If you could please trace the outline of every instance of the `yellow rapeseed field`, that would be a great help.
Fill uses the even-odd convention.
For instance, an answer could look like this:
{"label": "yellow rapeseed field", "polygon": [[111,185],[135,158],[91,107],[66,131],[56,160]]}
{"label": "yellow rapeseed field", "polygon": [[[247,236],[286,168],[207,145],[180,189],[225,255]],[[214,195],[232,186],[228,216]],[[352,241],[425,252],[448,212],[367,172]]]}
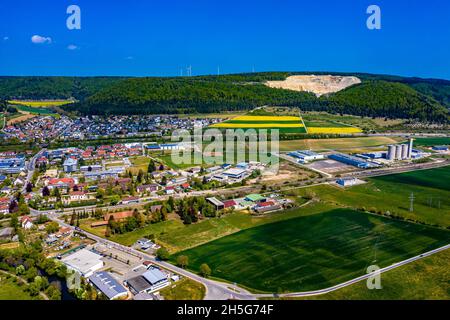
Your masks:
{"label": "yellow rapeseed field", "polygon": [[71,103],[74,101],[68,100],[57,100],[39,101],[35,101],[15,100],[9,100],[8,103],[26,106],[33,107],[45,107],[60,106]]}
{"label": "yellow rapeseed field", "polygon": [[346,134],[361,133],[362,131],[361,129],[354,127],[308,127],[307,129],[309,134]]}
{"label": "yellow rapeseed field", "polygon": [[211,126],[211,127],[218,128],[298,128],[303,127],[303,124],[299,123],[290,123],[286,124],[278,123],[230,123],[224,122],[222,123],[218,123]]}
{"label": "yellow rapeseed field", "polygon": [[231,120],[242,121],[301,121],[301,117],[289,116],[239,116],[234,118]]}

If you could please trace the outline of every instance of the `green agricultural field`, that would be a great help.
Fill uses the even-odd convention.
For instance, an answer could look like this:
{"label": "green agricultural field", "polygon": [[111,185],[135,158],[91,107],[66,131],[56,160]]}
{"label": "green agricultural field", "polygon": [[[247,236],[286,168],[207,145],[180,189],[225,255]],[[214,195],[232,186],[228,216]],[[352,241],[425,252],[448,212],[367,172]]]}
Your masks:
{"label": "green agricultural field", "polygon": [[236,283],[247,288],[265,292],[290,292],[322,289],[352,279],[365,273],[368,266],[375,264],[383,267],[449,243],[450,239],[450,232],[420,225],[398,221],[347,209],[338,209],[326,212],[264,225],[239,232],[182,252],[172,256],[171,260],[175,261],[178,255],[183,254],[189,257],[189,269],[197,271],[202,263],[206,263],[212,268],[212,276]]}
{"label": "green agricultural field", "polygon": [[[299,208],[268,214],[262,217],[256,217],[246,213],[240,212],[231,213],[219,218],[206,219],[195,224],[185,225],[179,220],[170,220],[154,224],[151,224],[137,230],[123,234],[111,236],[110,240],[129,246],[133,244],[140,238],[153,235],[159,244],[167,248],[170,252],[175,253],[179,251],[188,249],[231,234],[246,229],[261,225],[303,216],[315,214],[329,210],[334,207],[320,203],[315,204]],[[105,231],[105,227],[91,228],[90,224],[95,221],[91,219],[81,220],[80,228],[104,238]]]}
{"label": "green agricultural field", "polygon": [[336,150],[354,148],[370,147],[383,146],[396,143],[402,140],[401,138],[377,136],[372,137],[336,138],[328,139],[311,139],[289,140],[280,141],[280,151],[293,151],[301,149],[314,150],[327,150],[329,149]]}
{"label": "green agricultural field", "polygon": [[150,162],[150,158],[149,157],[141,156],[137,156],[139,157],[135,157],[129,158],[129,159],[133,166],[129,169],[136,175],[141,169],[144,173],[147,173],[148,169],[148,166]]}
{"label": "green agricultural field", "polygon": [[365,280],[363,281],[327,294],[303,298],[307,300],[376,300],[450,300],[450,286],[449,282],[450,276],[449,260],[450,262],[450,249],[433,255],[382,274],[381,279],[382,290],[368,290]]}
{"label": "green agricultural field", "polygon": [[308,123],[315,123],[314,127],[328,126],[333,127],[337,127],[337,125],[324,125],[327,123],[337,124],[360,127],[363,130],[368,131],[372,130],[381,131],[388,127],[401,125],[405,120],[397,119],[374,118],[368,117],[361,117],[349,115],[344,115],[332,114],[324,112],[301,112],[305,123],[308,127]]}
{"label": "green agricultural field", "polygon": [[33,114],[46,115],[50,115],[54,114],[54,111],[51,111],[53,110],[42,107],[33,107],[21,105],[15,107],[20,111],[29,113]]}
{"label": "green agricultural field", "polygon": [[414,144],[417,146],[422,146],[427,147],[431,146],[444,145],[450,145],[450,137],[437,137],[435,138],[418,138],[414,140]]}
{"label": "green agricultural field", "polygon": [[[406,173],[370,178],[366,184],[344,189],[332,186],[322,185],[296,191],[298,195],[303,195],[307,192],[313,192],[323,201],[341,206],[346,206],[354,208],[364,208],[371,211],[383,213],[384,215],[388,210],[391,215],[397,215],[405,218],[443,227],[450,227],[450,186],[448,182],[450,179],[450,166],[441,168],[410,172]],[[410,203],[409,196],[414,192],[414,211],[410,213]]]}

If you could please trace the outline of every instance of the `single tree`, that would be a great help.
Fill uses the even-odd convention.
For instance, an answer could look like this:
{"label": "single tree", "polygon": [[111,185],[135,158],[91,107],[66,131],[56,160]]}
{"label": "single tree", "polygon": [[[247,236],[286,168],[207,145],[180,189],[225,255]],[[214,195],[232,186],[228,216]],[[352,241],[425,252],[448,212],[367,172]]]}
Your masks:
{"label": "single tree", "polygon": [[210,276],[211,274],[211,270],[209,266],[205,263],[203,263],[200,267],[200,272],[203,277],[205,277],[205,278]]}
{"label": "single tree", "polygon": [[177,265],[182,268],[183,268],[187,267],[188,263],[188,256],[184,255],[181,255],[177,257]]}

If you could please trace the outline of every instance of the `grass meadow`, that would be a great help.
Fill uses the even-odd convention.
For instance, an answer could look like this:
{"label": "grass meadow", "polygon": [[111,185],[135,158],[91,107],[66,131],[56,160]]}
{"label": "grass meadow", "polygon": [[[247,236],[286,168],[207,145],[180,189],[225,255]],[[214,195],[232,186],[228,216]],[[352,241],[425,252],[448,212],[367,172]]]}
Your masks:
{"label": "grass meadow", "polygon": [[[206,263],[212,268],[212,276],[230,281],[249,288],[265,292],[289,292],[322,289],[349,280],[365,273],[368,266],[374,264],[383,267],[446,244],[450,239],[450,232],[420,225],[393,220],[346,209],[337,209],[326,212],[282,221],[244,230],[239,232],[179,253],[189,257],[189,268],[197,272],[202,263]],[[173,255],[171,259],[176,259],[177,255]]]}

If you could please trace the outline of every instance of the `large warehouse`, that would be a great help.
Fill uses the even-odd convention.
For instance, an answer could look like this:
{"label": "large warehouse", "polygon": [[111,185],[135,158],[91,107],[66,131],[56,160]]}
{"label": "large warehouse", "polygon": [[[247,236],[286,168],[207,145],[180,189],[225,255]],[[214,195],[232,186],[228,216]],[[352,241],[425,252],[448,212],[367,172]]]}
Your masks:
{"label": "large warehouse", "polygon": [[102,260],[102,256],[95,253],[86,249],[82,249],[66,257],[62,258],[62,262],[69,268],[78,272],[84,277],[88,278],[96,271],[102,268],[104,264]]}

